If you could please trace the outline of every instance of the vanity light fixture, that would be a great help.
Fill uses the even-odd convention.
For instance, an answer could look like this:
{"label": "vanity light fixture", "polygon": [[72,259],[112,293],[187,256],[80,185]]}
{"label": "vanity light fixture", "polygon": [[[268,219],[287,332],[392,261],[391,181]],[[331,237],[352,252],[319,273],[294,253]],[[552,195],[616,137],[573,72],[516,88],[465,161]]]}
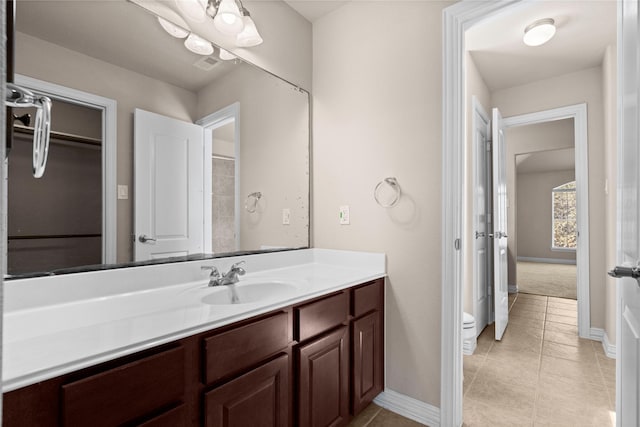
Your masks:
{"label": "vanity light fixture", "polygon": [[261,44],[263,40],[258,31],[254,21],[252,19],[249,12],[244,6],[241,0],[208,0],[208,4],[206,8],[207,15],[213,19],[216,29],[226,35],[236,36],[236,45],[242,47],[252,47]]}
{"label": "vanity light fixture", "polygon": [[191,33],[186,39],[184,43],[185,47],[194,53],[201,55],[211,55],[214,51],[212,44],[198,35]]}
{"label": "vanity light fixture", "polygon": [[546,43],[555,35],[556,29],[554,20],[550,18],[545,18],[534,22],[526,27],[524,31],[523,42],[529,46],[539,46]]}
{"label": "vanity light fixture", "polygon": [[219,58],[224,61],[233,60],[237,58],[236,56],[232,54],[228,51],[222,48],[220,48],[219,53]]}
{"label": "vanity light fixture", "polygon": [[[244,26],[240,9],[235,0],[218,0],[217,4],[215,16],[213,16],[214,25],[218,31],[226,35],[237,35],[243,30]],[[209,12],[212,8],[208,8]]]}
{"label": "vanity light fixture", "polygon": [[178,38],[184,38],[189,35],[189,31],[166,20],[160,17],[157,17],[158,20],[163,29],[172,36]]}
{"label": "vanity light fixture", "polygon": [[196,22],[201,23],[205,21],[206,17],[207,0],[174,0],[179,10],[188,18]]}

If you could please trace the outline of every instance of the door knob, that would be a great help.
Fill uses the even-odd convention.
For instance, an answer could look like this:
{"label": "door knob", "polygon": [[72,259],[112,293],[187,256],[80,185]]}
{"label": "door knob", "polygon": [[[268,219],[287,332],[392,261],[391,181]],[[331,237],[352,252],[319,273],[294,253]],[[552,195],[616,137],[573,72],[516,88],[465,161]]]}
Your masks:
{"label": "door knob", "polygon": [[156,239],[147,237],[147,236],[143,234],[144,235],[140,235],[138,240],[142,243],[146,243],[150,241],[152,242],[156,242]]}
{"label": "door knob", "polygon": [[481,237],[485,237],[486,236],[485,232],[480,232],[476,231],[475,234],[475,238],[477,239]]}
{"label": "door knob", "polygon": [[612,270],[608,272],[608,275],[615,278],[622,278],[627,277],[636,279],[639,287],[640,285],[640,267],[628,267],[616,266]]}

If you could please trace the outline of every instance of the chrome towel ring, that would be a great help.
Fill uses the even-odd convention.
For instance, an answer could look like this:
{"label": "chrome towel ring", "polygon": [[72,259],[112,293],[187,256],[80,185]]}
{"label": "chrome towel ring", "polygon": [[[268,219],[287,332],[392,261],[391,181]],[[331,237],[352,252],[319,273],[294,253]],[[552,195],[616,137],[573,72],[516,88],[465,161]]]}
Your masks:
{"label": "chrome towel ring", "polygon": [[248,195],[246,200],[245,203],[245,209],[250,213],[255,213],[257,208],[257,206],[259,201],[262,196],[261,192],[253,192]]}
{"label": "chrome towel ring", "polygon": [[379,205],[385,208],[389,208],[395,206],[399,201],[401,197],[401,189],[396,177],[387,177],[376,185],[374,192],[374,198]]}

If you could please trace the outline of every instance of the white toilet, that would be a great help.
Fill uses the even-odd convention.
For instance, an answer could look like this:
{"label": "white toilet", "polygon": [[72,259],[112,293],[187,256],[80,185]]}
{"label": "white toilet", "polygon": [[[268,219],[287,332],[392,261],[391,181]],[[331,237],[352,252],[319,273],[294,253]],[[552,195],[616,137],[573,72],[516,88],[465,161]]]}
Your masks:
{"label": "white toilet", "polygon": [[477,344],[477,335],[475,318],[471,314],[464,312],[463,315],[463,355],[472,355],[476,348]]}

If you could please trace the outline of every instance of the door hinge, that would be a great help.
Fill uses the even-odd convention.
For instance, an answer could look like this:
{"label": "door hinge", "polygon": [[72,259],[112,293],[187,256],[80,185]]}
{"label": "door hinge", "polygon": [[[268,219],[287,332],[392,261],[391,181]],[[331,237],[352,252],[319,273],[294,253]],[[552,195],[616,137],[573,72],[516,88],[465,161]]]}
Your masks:
{"label": "door hinge", "polygon": [[492,141],[490,140],[488,140],[486,144],[486,151],[489,152],[491,151],[491,147]]}
{"label": "door hinge", "polygon": [[455,250],[460,250],[461,248],[461,240],[460,238],[456,238],[454,242],[454,246]]}

